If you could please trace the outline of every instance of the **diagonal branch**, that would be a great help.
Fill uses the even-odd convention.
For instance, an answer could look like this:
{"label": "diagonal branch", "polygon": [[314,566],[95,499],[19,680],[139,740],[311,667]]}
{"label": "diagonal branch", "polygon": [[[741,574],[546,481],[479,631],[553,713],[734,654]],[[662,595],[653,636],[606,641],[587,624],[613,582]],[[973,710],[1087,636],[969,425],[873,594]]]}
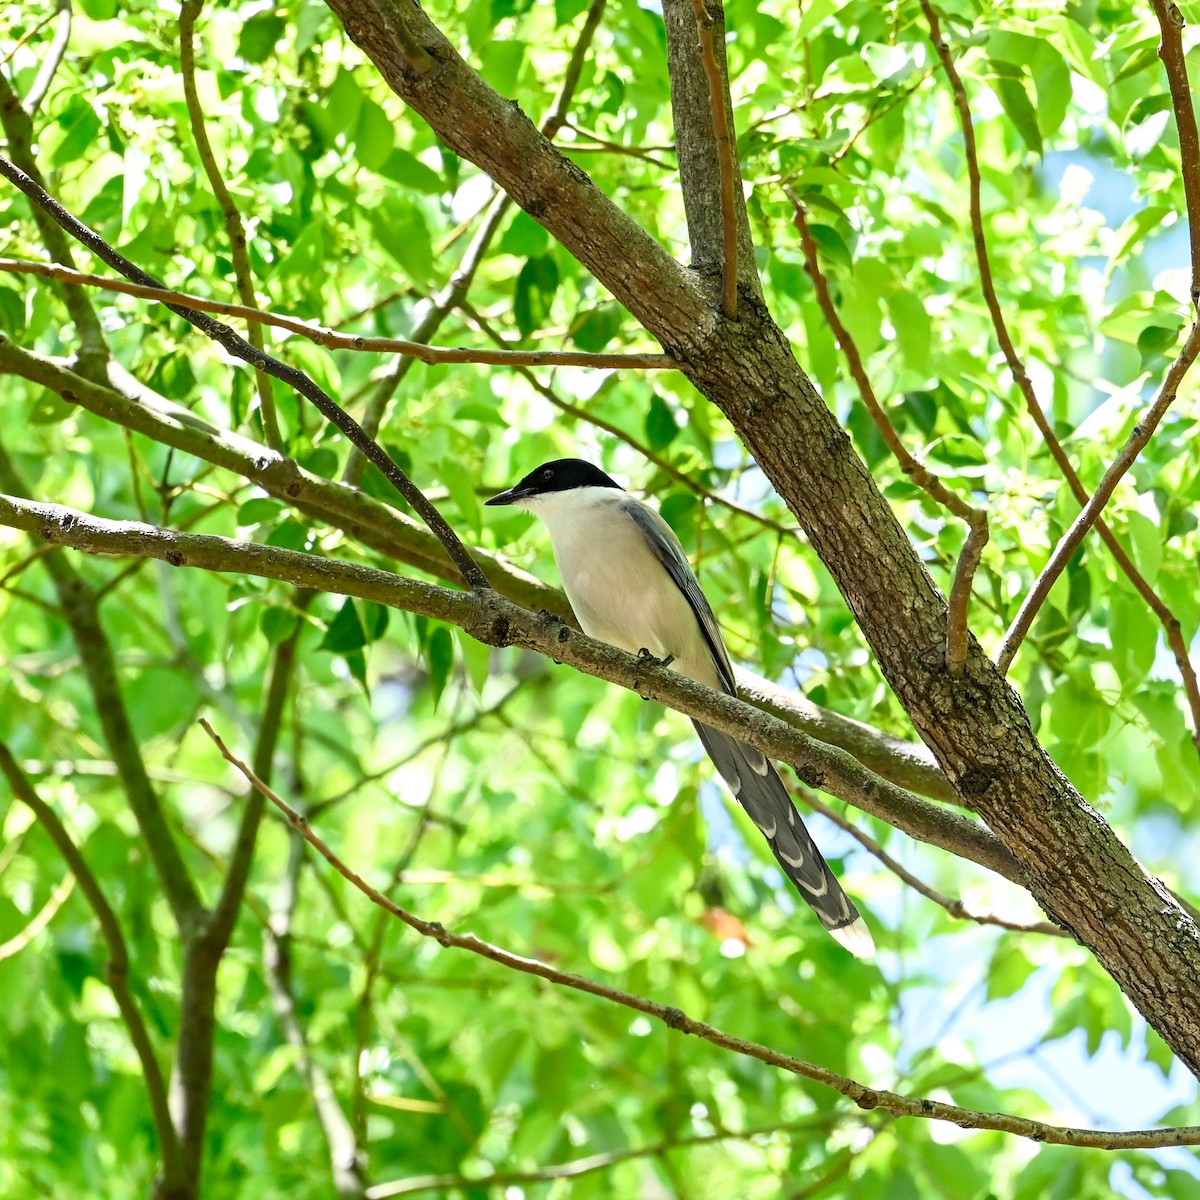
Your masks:
{"label": "diagonal branch", "polygon": [[[338,404],[306,374],[256,349],[223,324],[190,307],[168,303],[169,308],[227,350],[231,355],[281,380],[306,399],[351,440],[418,513],[441,542],[471,588],[487,587],[485,576],[451,527],[402,469]],[[114,249],[55,200],[36,181],[4,158],[0,158],[0,174],[9,179],[60,227],[94,252],[97,256],[131,280],[145,286],[159,288],[162,284]]]}
{"label": "diagonal branch", "polygon": [[[983,225],[981,193],[982,185],[976,140],[966,91],[932,5],[926,0],[922,5],[930,31],[931,40],[949,82],[959,120],[968,175],[970,220],[981,286],[996,336],[1013,379],[1053,458],[1081,508],[1087,506],[1089,495],[1037,398],[1033,384],[1011,338],[994,283]],[[1196,123],[1189,102],[1176,96],[1176,79],[1183,78],[1183,96],[1187,96],[1186,75],[1177,26],[1166,18],[1165,0],[1154,0],[1163,28],[1162,54],[1172,88],[1182,149],[1186,141],[1191,148],[1184,162],[1184,179],[1193,243],[1193,281],[1200,266],[1197,242],[1200,238],[1200,217],[1192,212],[1200,209],[1200,152],[1196,147]],[[1107,523],[1097,516],[1095,529],[1128,579],[1161,622],[1182,678],[1192,715],[1194,744],[1200,752],[1200,685],[1177,617],[1150,585]],[[1184,129],[1190,128],[1190,140]]]}
{"label": "diagonal branch", "polygon": [[35,115],[45,97],[62,62],[69,44],[73,18],[71,0],[57,0],[56,7],[58,22],[51,44],[42,61],[37,75],[24,101],[24,107],[31,116]]}
{"label": "diagonal branch", "polygon": [[1099,517],[1115,489],[1150,439],[1170,406],[1176,398],[1179,385],[1200,353],[1200,318],[1193,323],[1181,351],[1168,370],[1157,397],[1133,430],[1120,453],[1107,470],[1096,491],[1056,547],[1046,565],[1023,602],[1004,639],[997,657],[997,664],[1002,673],[1007,671],[1021,643],[1054,584],[1094,523]]}
{"label": "diagonal branch", "polygon": [[106,977],[140,1063],[162,1158],[164,1181],[178,1182],[181,1174],[180,1147],[171,1119],[164,1076],[145,1023],[129,986],[129,954],[119,922],[88,863],[55,812],[37,793],[23,773],[6,745],[0,740],[0,772],[6,777],[15,797],[31,809],[59,850],[96,916],[109,953]]}
{"label": "diagonal branch", "polygon": [[1161,41],[1158,53],[1167,77],[1180,146],[1180,167],[1188,218],[1191,261],[1191,281],[1190,296],[1193,308],[1200,308],[1200,135],[1192,102],[1182,35],[1184,19],[1179,7],[1171,0],[1151,0],[1160,29]]}
{"label": "diagonal branch", "polygon": [[969,505],[909,453],[877,398],[855,342],[840,317],[819,264],[817,249],[808,224],[805,208],[790,185],[784,189],[793,207],[795,224],[800,236],[807,271],[813,281],[819,305],[841,348],[865,406],[889,449],[910,480],[967,524],[968,534],[959,557],[950,594],[946,629],[945,660],[951,676],[960,676],[966,660],[968,644],[968,609],[973,578],[989,535],[986,511]]}
{"label": "diagonal branch", "polygon": [[767,754],[791,763],[802,781],[826,791],[916,837],[980,864],[1023,886],[1023,875],[1012,856],[984,826],[919,798],[875,775],[848,753],[810,737],[785,722],[742,701],[586,637],[547,613],[531,614],[490,591],[466,594],[376,569],[289,550],[215,536],[181,533],[135,522],[108,521],[64,507],[0,496],[0,525],[22,529],[44,540],[96,553],[158,558],[171,564],[285,580],[310,589],[354,596],[457,625],[485,645],[527,648],[660,702],[730,733]]}
{"label": "diagonal branch", "polygon": [[1017,932],[1032,932],[1067,938],[1071,936],[1057,924],[1043,921],[1028,923],[1017,922],[989,913],[980,913],[968,909],[963,900],[950,897],[928,885],[887,852],[879,842],[810,792],[803,792],[804,802],[849,834],[885,867],[916,892],[943,908],[953,917]]}
{"label": "diagonal branch", "polygon": [[[199,156],[210,185],[224,218],[238,293],[244,306],[258,308],[247,249],[247,239],[241,215],[224,181],[208,136],[195,79],[194,30],[204,0],[183,0],[179,18],[180,44],[180,65],[189,120]],[[256,369],[256,382],[265,441],[273,449],[280,450],[284,447],[269,378],[263,371]],[[260,354],[264,349],[263,332],[257,324],[251,324],[247,339]]]}
{"label": "diagonal branch", "polygon": [[288,821],[344,878],[376,904],[420,934],[447,948],[462,949],[504,966],[594,996],[661,1020],[667,1027],[833,1089],[867,1110],[881,1109],[894,1115],[946,1121],[965,1129],[994,1130],[1047,1143],[1108,1149],[1125,1149],[1200,1144],[1200,1126],[1123,1132],[1060,1127],[1006,1114],[981,1112],[950,1104],[869,1087],[829,1069],[727,1033],[715,1027],[692,1019],[678,1009],[563,970],[485,942],[472,934],[458,934],[408,912],[371,886],[334,854],[303,817],[230,752],[206,720],[200,721],[223,756],[278,808]]}

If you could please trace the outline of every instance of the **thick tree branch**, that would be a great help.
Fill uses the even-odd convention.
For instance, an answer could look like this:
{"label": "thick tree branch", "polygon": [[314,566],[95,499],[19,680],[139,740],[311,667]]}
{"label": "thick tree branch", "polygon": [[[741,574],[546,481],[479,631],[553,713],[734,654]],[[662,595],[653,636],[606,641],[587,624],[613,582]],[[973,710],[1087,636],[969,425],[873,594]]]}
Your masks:
{"label": "thick tree branch", "polygon": [[455,624],[485,644],[529,649],[659,701],[727,732],[793,765],[802,781],[827,791],[914,836],[965,857],[1021,884],[1021,874],[1012,858],[981,825],[922,800],[872,774],[848,753],[823,744],[748,704],[584,636],[549,614],[529,614],[493,592],[462,593],[362,566],[282,549],[213,536],[180,533],[134,522],[111,522],[64,507],[0,496],[0,524],[22,529],[43,540],[95,553],[153,557],[177,566],[192,566],[286,580],[299,586],[358,597]]}
{"label": "thick tree branch", "polygon": [[757,306],[743,301],[738,322],[721,321],[707,300],[708,291],[615,206],[518,111],[475,74],[413,0],[329,0],[353,40],[364,49],[395,91],[425,118],[450,148],[486,171],[594,274],[683,366],[690,380],[728,417],[759,465],[787,502],[854,613],[886,679],[961,796],[975,807],[1019,860],[1032,891],[1047,913],[1091,947],[1119,985],[1191,1070],[1200,1074],[1200,991],[1191,986],[1200,969],[1200,932],[1159,883],[1148,878],[1111,829],[1070,785],[1045,754],[1013,689],[972,642],[961,678],[951,678],[944,667],[946,604],[868,471],[797,362],[782,330]]}
{"label": "thick tree branch", "polygon": [[230,752],[206,720],[200,722],[225,758],[276,806],[292,825],[337,871],[370,900],[423,936],[436,940],[442,947],[466,950],[517,971],[605,999],[662,1021],[668,1028],[697,1037],[720,1048],[749,1057],[838,1091],[865,1110],[883,1110],[894,1115],[946,1121],[965,1129],[990,1129],[1046,1143],[1114,1149],[1200,1144],[1200,1126],[1126,1132],[1089,1130],[1051,1125],[1006,1114],[980,1112],[945,1103],[872,1088],[823,1067],[730,1034],[689,1017],[678,1009],[559,969],[486,942],[471,934],[457,934],[408,912],[371,886],[335,855],[300,814],[255,776],[251,769]]}
{"label": "thick tree branch", "polygon": [[665,0],[663,8],[677,154],[694,271],[704,278],[719,278],[722,316],[736,317],[738,288],[747,299],[761,302],[761,289],[743,194],[735,127],[727,82],[725,14],[720,0]]}
{"label": "thick tree branch", "polygon": [[[338,404],[305,373],[286,365],[250,345],[227,326],[186,305],[167,304],[171,310],[225,348],[231,355],[282,381],[314,405],[323,416],[343,432],[381,472],[391,485],[410,503],[441,542],[470,587],[486,587],[486,579],[452,528],[401,468]],[[142,286],[161,288],[162,284],[122,255],[70,213],[31,177],[1,157],[0,174],[9,179],[60,226],[120,273]]]}
{"label": "thick tree branch", "polygon": [[[724,32],[724,15],[721,0],[691,0],[697,25],[701,61],[707,82],[711,117],[718,162],[719,182],[719,200],[722,225],[722,312],[727,319],[736,319],[738,274],[737,215],[735,196],[736,170],[736,139],[731,136],[731,121],[726,105],[726,82],[716,53],[714,27]],[[706,9],[709,2],[718,8],[719,18],[713,18]]]}
{"label": "thick tree branch", "polygon": [[[246,478],[305,514],[339,528],[363,545],[449,582],[458,583],[462,578],[432,534],[404,515],[356,491],[310,473],[238,435],[223,433],[187,411],[149,394],[138,404],[115,390],[88,382],[54,361],[20,349],[0,336],[0,373],[14,373],[39,384],[92,413]],[[940,800],[962,803],[925,746],[885,735],[867,726],[786,692],[742,670],[737,673],[741,693],[817,739],[845,749],[878,774],[901,787]],[[505,561],[475,549],[474,554],[495,590],[527,610],[545,610],[573,624],[574,619],[564,594]]]}
{"label": "thick tree branch", "polygon": [[[180,65],[189,120],[199,156],[210,186],[224,217],[238,293],[244,306],[258,308],[247,249],[247,239],[241,215],[225,183],[208,136],[196,83],[194,41],[195,24],[205,0],[183,0],[179,18],[180,42]],[[273,449],[282,450],[284,445],[279,426],[269,376],[256,368],[255,375],[265,442]],[[247,339],[260,354],[264,349],[263,332],[258,324],[251,322]]]}
{"label": "thick tree branch", "polygon": [[784,187],[793,208],[795,224],[801,240],[807,271],[813,282],[819,305],[843,353],[862,400],[885,443],[910,481],[968,525],[968,534],[958,560],[949,601],[945,652],[947,669],[953,677],[961,676],[967,655],[969,631],[968,610],[973,579],[989,537],[987,512],[969,504],[946,486],[908,451],[876,396],[855,341],[841,319],[820,266],[816,244],[810,231],[804,206],[792,188]]}
{"label": "thick tree branch", "polygon": [[129,986],[129,954],[119,922],[88,863],[55,812],[37,793],[18,766],[7,745],[0,741],[0,771],[6,778],[15,797],[31,809],[59,850],[97,918],[109,955],[106,977],[140,1063],[162,1159],[162,1182],[175,1184],[181,1180],[182,1167],[179,1142],[170,1115],[165,1080],[145,1023]]}

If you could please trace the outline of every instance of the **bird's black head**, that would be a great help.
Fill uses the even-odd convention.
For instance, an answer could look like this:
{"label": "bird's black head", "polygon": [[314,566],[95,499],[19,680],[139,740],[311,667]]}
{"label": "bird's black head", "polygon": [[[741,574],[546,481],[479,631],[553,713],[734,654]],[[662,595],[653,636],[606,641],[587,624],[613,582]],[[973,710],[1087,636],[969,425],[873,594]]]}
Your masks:
{"label": "bird's black head", "polygon": [[545,463],[533,470],[512,487],[487,500],[485,504],[493,506],[514,504],[541,495],[588,487],[606,487],[620,490],[619,485],[603,471],[582,459],[574,458],[565,458]]}

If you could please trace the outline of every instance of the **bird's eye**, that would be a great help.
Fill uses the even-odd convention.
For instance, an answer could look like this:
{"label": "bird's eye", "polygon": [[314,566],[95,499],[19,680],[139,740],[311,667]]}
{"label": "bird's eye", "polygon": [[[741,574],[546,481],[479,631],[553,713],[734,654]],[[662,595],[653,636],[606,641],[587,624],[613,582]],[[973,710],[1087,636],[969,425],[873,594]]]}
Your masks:
{"label": "bird's eye", "polygon": [[543,480],[548,482],[554,478],[554,471],[551,469],[547,469],[543,471],[542,476]]}

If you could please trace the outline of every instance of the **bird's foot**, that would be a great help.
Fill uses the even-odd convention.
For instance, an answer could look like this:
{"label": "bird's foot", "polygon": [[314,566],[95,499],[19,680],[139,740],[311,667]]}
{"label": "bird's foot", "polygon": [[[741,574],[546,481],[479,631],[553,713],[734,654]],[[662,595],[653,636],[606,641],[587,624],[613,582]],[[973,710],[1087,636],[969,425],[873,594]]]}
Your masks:
{"label": "bird's foot", "polygon": [[643,647],[638,652],[637,656],[640,660],[649,665],[665,668],[669,667],[675,660],[675,655],[667,655],[664,659],[659,659],[650,652],[647,648]]}

